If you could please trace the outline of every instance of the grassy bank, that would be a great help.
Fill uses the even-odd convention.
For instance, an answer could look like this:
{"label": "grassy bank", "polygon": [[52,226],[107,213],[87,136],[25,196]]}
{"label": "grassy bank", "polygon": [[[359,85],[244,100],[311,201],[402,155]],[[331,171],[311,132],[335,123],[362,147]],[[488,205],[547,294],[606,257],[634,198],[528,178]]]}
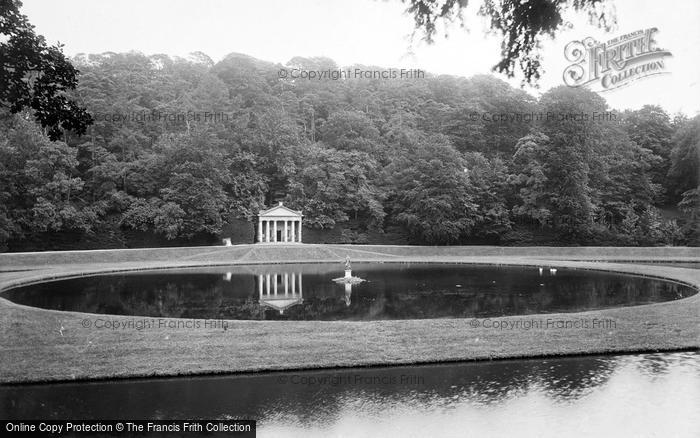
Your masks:
{"label": "grassy bank", "polygon": [[525,257],[538,259],[620,261],[649,260],[700,261],[700,248],[696,247],[545,247],[445,246],[356,245],[276,244],[251,244],[228,247],[221,246],[108,250],[60,251],[21,253],[0,253],[0,270],[21,269],[33,269],[50,266],[104,263],[153,262],[235,262],[239,261],[258,262],[281,260],[343,260],[347,254],[354,259],[376,259],[387,260],[400,257]]}
{"label": "grassy bank", "polygon": [[[65,380],[141,376],[154,376],[347,366],[355,366],[590,353],[650,351],[700,347],[700,294],[679,301],[587,312],[506,317],[496,319],[504,328],[495,328],[495,320],[444,319],[358,322],[276,321],[233,321],[209,327],[201,320],[198,327],[181,327],[176,319],[156,319],[152,327],[139,330],[133,325],[140,317],[95,315],[35,309],[0,300],[0,382]],[[221,263],[248,263],[264,261],[288,261],[294,257],[310,261],[340,261],[346,251],[353,251],[353,260],[400,261],[441,261],[459,263],[502,263],[617,270],[642,275],[660,276],[700,287],[700,270],[653,265],[619,264],[566,260],[570,258],[580,259],[581,254],[542,257],[538,248],[535,255],[500,256],[436,255],[430,247],[424,255],[396,255],[394,247],[301,246],[280,248],[250,246],[229,248],[230,260],[220,248],[199,249],[197,255],[188,259],[160,260],[162,253],[153,260],[88,263],[71,262],[69,253],[58,262],[23,267],[31,270],[0,273],[0,288],[50,276],[74,275],[107,270]],[[699,261],[691,253],[655,256],[642,250],[644,261],[683,258]],[[94,327],[97,319],[124,325],[116,329]],[[589,328],[571,328],[576,321],[588,321]],[[625,247],[623,257],[632,257]],[[596,257],[621,257],[617,254]]]}

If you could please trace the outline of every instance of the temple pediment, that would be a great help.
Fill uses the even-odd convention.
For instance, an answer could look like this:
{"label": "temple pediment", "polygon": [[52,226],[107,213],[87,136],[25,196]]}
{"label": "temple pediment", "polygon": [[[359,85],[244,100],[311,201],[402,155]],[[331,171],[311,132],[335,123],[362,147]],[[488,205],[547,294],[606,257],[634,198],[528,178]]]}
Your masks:
{"label": "temple pediment", "polygon": [[285,206],[280,202],[278,205],[266,210],[261,210],[258,215],[265,218],[286,217],[301,217],[303,216],[301,211],[293,210]]}

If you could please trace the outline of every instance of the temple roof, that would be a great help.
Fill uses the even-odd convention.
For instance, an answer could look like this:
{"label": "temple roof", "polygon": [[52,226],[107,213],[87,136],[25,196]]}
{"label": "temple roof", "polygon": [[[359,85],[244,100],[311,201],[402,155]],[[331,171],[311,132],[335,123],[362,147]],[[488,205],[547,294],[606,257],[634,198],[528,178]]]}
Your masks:
{"label": "temple roof", "polygon": [[270,217],[287,217],[291,216],[302,217],[303,215],[301,211],[293,210],[287,207],[283,206],[283,202],[279,202],[279,204],[266,210],[259,210],[259,216]]}

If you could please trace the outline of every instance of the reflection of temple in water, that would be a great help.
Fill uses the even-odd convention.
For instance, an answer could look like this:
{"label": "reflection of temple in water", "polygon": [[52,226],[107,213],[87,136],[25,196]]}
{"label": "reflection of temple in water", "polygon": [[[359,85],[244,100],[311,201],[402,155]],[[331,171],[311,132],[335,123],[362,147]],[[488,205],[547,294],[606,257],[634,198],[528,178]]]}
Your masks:
{"label": "reflection of temple in water", "polygon": [[302,287],[302,274],[293,272],[291,273],[275,273],[259,274],[257,278],[259,297],[259,304],[279,311],[280,315],[284,314],[285,310],[293,306],[303,302]]}
{"label": "reflection of temple in water", "polygon": [[[254,268],[253,275],[255,283],[255,292],[258,296],[258,304],[263,307],[278,311],[280,315],[285,315],[288,308],[305,303],[302,288],[302,272],[275,272]],[[313,306],[331,296],[338,296],[337,285],[328,285],[320,289],[317,284],[312,283],[311,289],[312,295],[309,302]],[[347,307],[351,307],[352,284],[343,284],[344,292],[339,298]],[[233,272],[225,272],[222,279],[230,283],[234,277]]]}

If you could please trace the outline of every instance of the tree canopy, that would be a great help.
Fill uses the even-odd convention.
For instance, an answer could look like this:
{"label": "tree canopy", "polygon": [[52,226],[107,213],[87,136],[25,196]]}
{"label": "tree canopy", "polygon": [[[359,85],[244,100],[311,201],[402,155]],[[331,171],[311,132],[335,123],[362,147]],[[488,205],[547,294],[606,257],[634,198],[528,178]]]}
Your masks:
{"label": "tree canopy", "polygon": [[[305,212],[305,224],[321,233],[337,230],[344,242],[383,241],[390,234],[406,244],[591,244],[640,245],[697,243],[699,118],[671,117],[657,106],[613,113],[602,98],[588,90],[563,87],[552,88],[537,99],[488,74],[469,78],[427,75],[423,79],[397,80],[351,79],[312,81],[277,77],[280,66],[235,53],[216,63],[201,52],[185,58],[129,53],[79,54],[70,61],[81,71],[80,81],[65,97],[82,101],[95,120],[83,136],[71,135],[52,142],[27,108],[0,121],[0,245],[12,250],[53,247],[52,239],[70,235],[74,247],[133,245],[132,236],[157,236],[167,242],[211,242],[236,220],[251,221],[259,209],[280,201]],[[335,65],[329,58],[296,58],[287,65]]]}
{"label": "tree canopy", "polygon": [[46,128],[48,136],[53,142],[63,136],[65,131],[72,131],[79,135],[84,134],[87,128],[92,122],[92,118],[88,112],[67,96],[67,92],[76,88],[78,81],[78,72],[72,63],[64,56],[60,45],[48,45],[44,37],[36,34],[27,17],[19,12],[21,5],[20,0],[0,0],[0,35],[4,36],[0,42],[0,111],[15,114],[26,108],[32,110],[33,116],[42,127]]}

